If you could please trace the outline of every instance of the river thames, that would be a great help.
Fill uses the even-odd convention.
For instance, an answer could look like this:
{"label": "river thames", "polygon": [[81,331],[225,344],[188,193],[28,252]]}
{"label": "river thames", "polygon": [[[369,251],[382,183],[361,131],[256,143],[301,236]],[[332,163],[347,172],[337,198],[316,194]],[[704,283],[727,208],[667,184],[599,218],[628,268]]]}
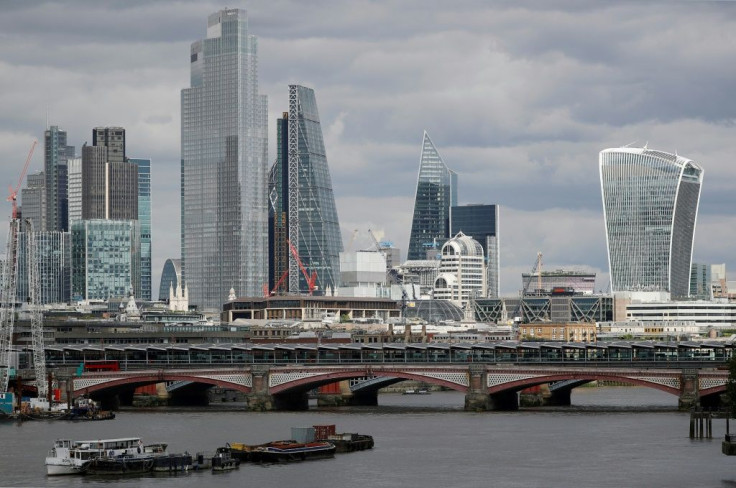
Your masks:
{"label": "river thames", "polygon": [[[85,486],[201,487],[218,486],[262,487],[470,487],[736,487],[736,457],[722,456],[720,445],[725,429],[725,420],[713,420],[713,439],[695,440],[688,439],[689,414],[676,411],[676,397],[655,390],[638,387],[579,388],[573,391],[572,407],[501,412],[472,413],[463,411],[464,396],[456,392],[435,392],[430,395],[412,396],[397,394],[379,394],[379,407],[319,408],[312,405],[310,411],[255,413],[238,410],[238,404],[225,404],[202,408],[170,408],[144,411],[122,410],[113,421],[90,422],[42,421],[0,424],[2,447],[0,459],[0,486],[37,486],[68,487]],[[215,475],[207,471],[174,476],[95,477],[87,476],[46,477],[44,458],[56,438],[86,439],[139,436],[147,443],[168,442],[170,452],[212,451],[228,442],[260,443],[289,437],[291,428],[318,424],[336,424],[338,432],[358,432],[375,436],[374,450],[338,455],[333,459],[278,465],[242,464],[238,470]]]}

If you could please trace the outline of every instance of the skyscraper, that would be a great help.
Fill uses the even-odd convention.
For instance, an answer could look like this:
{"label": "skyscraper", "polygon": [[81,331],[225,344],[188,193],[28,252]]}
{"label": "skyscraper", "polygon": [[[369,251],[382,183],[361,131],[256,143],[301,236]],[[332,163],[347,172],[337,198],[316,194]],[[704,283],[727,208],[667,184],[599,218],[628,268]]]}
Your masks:
{"label": "skyscraper", "polygon": [[67,146],[67,131],[60,130],[58,126],[52,126],[45,131],[44,144],[44,158],[45,190],[45,221],[42,226],[37,226],[37,231],[68,231],[67,210],[67,197],[66,193],[67,183],[67,160],[74,157],[74,146]]}
{"label": "skyscraper", "polygon": [[257,38],[249,34],[246,11],[238,9],[223,9],[208,17],[207,38],[193,43],[190,51],[191,87],[182,90],[181,101],[181,233],[183,279],[188,290],[191,304],[218,311],[232,287],[237,295],[259,296],[268,280],[267,99],[258,93],[257,58]]}
{"label": "skyscraper", "polygon": [[668,292],[674,298],[687,297],[689,290],[693,241],[703,173],[703,169],[696,163],[680,156],[645,148],[624,148],[602,150],[599,157],[600,174],[612,291],[645,291]]}
{"label": "skyscraper", "polygon": [[288,241],[294,245],[304,266],[311,272],[317,272],[316,286],[322,290],[335,289],[339,282],[339,254],[343,249],[340,229],[314,90],[300,85],[289,85],[289,112],[277,121],[278,157],[270,173],[271,191],[272,254],[270,261],[274,267],[270,282],[278,281],[283,272],[284,264],[288,264],[288,292],[295,293],[308,290],[308,286],[294,255],[289,250]]}
{"label": "skyscraper", "polygon": [[499,206],[493,205],[472,204],[474,205],[456,206],[451,207],[451,235],[456,235],[461,232],[479,242],[483,248],[486,264],[487,297],[498,297],[500,286],[499,213]]}
{"label": "skyscraper", "polygon": [[21,224],[22,228],[26,227],[26,220],[31,220],[33,224],[33,228],[35,232],[42,232],[47,211],[45,187],[46,181],[44,172],[39,172],[27,175],[26,182],[26,187],[21,189],[22,216],[22,220]]}
{"label": "skyscraper", "polygon": [[457,205],[457,174],[447,167],[425,130],[423,138],[423,142],[412,223],[408,253],[408,260],[417,260],[426,259],[427,250],[438,249],[450,236],[450,208]]}
{"label": "skyscraper", "polygon": [[140,298],[144,300],[152,300],[152,239],[151,216],[151,159],[130,158],[129,162],[137,167],[138,182],[137,186],[138,192],[137,198],[138,206],[138,213],[137,218],[140,227],[141,287],[141,294]]}
{"label": "skyscraper", "polygon": [[77,158],[70,158],[67,163],[67,184],[68,206],[67,208],[69,228],[71,228],[71,223],[82,218],[82,157]]}

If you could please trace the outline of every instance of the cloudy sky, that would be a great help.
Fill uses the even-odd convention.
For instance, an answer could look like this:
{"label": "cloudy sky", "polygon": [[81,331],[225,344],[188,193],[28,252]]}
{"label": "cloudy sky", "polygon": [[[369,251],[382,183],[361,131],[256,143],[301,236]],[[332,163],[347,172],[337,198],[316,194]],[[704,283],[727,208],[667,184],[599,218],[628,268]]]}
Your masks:
{"label": "cloudy sky", "polygon": [[[224,4],[200,0],[160,1],[156,0],[22,1],[0,0],[0,185],[15,186],[32,139],[42,140],[47,121],[66,130],[77,148],[90,139],[93,126],[122,126],[127,129],[128,156],[153,159],[154,291],[165,259],[179,256],[180,90],[189,85],[189,46],[205,36],[207,15],[226,6],[248,9],[251,34],[258,35],[260,88],[269,98],[270,160],[275,159],[275,120],[288,106],[288,83],[298,83],[315,88],[345,245],[359,228],[353,249],[370,245],[367,228],[392,241],[406,253],[423,131],[427,130],[446,163],[459,174],[459,203],[495,203],[501,205],[501,292],[514,295],[521,286],[520,272],[532,269],[538,250],[543,253],[544,269],[577,268],[599,272],[598,288],[606,290],[608,274],[597,157],[601,149],[633,143],[684,155],[706,168],[693,256],[695,262],[724,263],[736,274],[734,196],[736,169],[733,163],[736,110],[736,2],[536,1],[320,1],[256,0]],[[33,159],[31,172],[42,169],[42,150]]]}

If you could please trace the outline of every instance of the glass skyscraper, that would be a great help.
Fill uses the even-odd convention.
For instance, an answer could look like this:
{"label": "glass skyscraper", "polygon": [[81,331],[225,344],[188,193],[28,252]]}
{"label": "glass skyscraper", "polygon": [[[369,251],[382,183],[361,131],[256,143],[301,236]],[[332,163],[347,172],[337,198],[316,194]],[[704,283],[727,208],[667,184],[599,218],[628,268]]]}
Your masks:
{"label": "glass skyscraper", "polygon": [[45,131],[44,142],[44,158],[45,190],[46,194],[45,203],[46,207],[45,220],[42,225],[35,227],[37,231],[68,231],[67,208],[67,160],[74,157],[75,146],[67,146],[67,131],[60,130],[58,126],[52,126]]}
{"label": "glass skyscraper", "polygon": [[272,216],[271,238],[270,245],[272,270],[271,283],[279,280],[285,270],[284,265],[288,265],[288,292],[295,293],[307,291],[307,284],[295,258],[289,249],[287,240],[294,244],[302,262],[309,272],[317,272],[316,284],[319,290],[335,289],[339,281],[339,253],[343,250],[341,234],[314,90],[300,85],[289,85],[289,110],[277,123],[278,157],[270,173]]}
{"label": "glass skyscraper", "polygon": [[424,134],[412,224],[408,253],[408,260],[419,260],[426,259],[427,251],[434,249],[439,253],[439,249],[450,236],[450,208],[457,205],[457,174],[447,167],[425,130]]}
{"label": "glass skyscraper", "polygon": [[137,165],[138,179],[138,218],[140,229],[141,282],[141,294],[140,298],[148,301],[152,300],[152,242],[151,219],[151,159],[146,159],[130,158],[128,161],[133,164]]}
{"label": "glass skyscraper", "polygon": [[612,291],[645,291],[668,292],[674,298],[688,297],[689,291],[693,241],[703,173],[703,169],[696,163],[680,156],[645,148],[624,148],[602,150],[599,156],[600,176]]}
{"label": "glass skyscraper", "polygon": [[72,299],[76,301],[85,300],[106,300],[112,297],[125,297],[133,290],[135,296],[141,296],[140,265],[140,250],[139,225],[137,220],[116,220],[94,219],[92,220],[80,220],[72,223],[71,237],[72,253]]}
{"label": "glass skyscraper", "polygon": [[[39,304],[68,303],[71,297],[71,234],[67,232],[43,231],[33,233],[35,240],[36,259],[39,273],[40,291]],[[27,301],[30,295],[28,280],[28,268],[27,241],[29,234],[22,231],[19,235],[18,274],[18,281],[16,295],[18,300],[23,302]]]}
{"label": "glass skyscraper", "polygon": [[268,283],[267,98],[258,92],[257,38],[249,34],[246,11],[238,9],[225,9],[208,16],[207,38],[192,43],[190,55],[190,87],[181,91],[181,243],[183,280],[189,291],[190,303],[209,310],[219,310],[227,298],[231,287],[238,296],[261,296],[263,285]]}

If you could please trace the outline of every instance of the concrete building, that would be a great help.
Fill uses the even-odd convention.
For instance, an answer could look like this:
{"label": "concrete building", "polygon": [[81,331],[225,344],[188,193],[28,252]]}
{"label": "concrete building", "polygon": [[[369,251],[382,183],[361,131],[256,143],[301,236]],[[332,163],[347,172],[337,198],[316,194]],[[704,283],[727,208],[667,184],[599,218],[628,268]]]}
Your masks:
{"label": "concrete building", "polygon": [[343,248],[341,234],[314,90],[300,85],[289,85],[289,112],[277,121],[278,152],[276,161],[269,173],[271,203],[270,216],[269,261],[272,266],[269,282],[269,290],[273,288],[285,271],[284,264],[288,264],[288,286],[284,288],[290,293],[308,292],[308,285],[295,256],[290,250],[289,242],[294,245],[303,264],[310,273],[315,273],[317,290],[335,289],[339,284],[339,255]]}
{"label": "concrete building", "polygon": [[70,227],[73,221],[82,220],[82,157],[78,158],[70,158],[67,162],[67,177],[68,216],[67,220]]}
{"label": "concrete building", "polygon": [[736,303],[709,301],[666,301],[643,303],[633,301],[627,304],[625,320],[636,320],[649,323],[657,322],[661,323],[674,322],[694,322],[700,329],[701,333],[709,328],[720,329],[730,329],[736,327]]}
{"label": "concrete building", "polygon": [[486,280],[485,259],[482,247],[478,241],[460,232],[444,244],[442,248],[442,257],[440,263],[439,274],[435,280],[433,298],[441,300],[449,300],[462,308],[473,299],[486,296]]}
{"label": "concrete building", "polygon": [[554,341],[592,343],[597,342],[597,331],[595,323],[576,322],[572,323],[536,322],[535,323],[523,324],[519,324],[519,340]]}
{"label": "concrete building", "polygon": [[268,283],[268,227],[267,98],[259,93],[258,84],[257,39],[249,33],[246,10],[224,9],[209,15],[207,23],[207,38],[192,43],[190,54],[190,87],[181,91],[181,194],[182,272],[189,291],[190,302],[206,310],[220,310],[232,287],[238,296],[262,295],[264,284]]}
{"label": "concrete building", "polygon": [[627,291],[667,292],[674,298],[688,297],[689,291],[693,241],[703,174],[703,169],[696,163],[680,156],[645,148],[624,147],[602,150],[599,157],[600,175],[612,292]]}
{"label": "concrete building", "polygon": [[408,252],[408,260],[424,260],[427,256],[427,251],[442,245],[450,236],[450,208],[457,205],[457,174],[448,168],[425,130],[423,139],[411,231]]}
{"label": "concrete building", "polygon": [[598,340],[620,340],[629,339],[646,340],[669,341],[685,341],[694,339],[700,336],[702,332],[701,328],[693,321],[663,321],[648,322],[633,320],[628,321],[612,322],[610,321],[598,323]]}
{"label": "concrete building", "polygon": [[462,206],[452,206],[451,211],[451,235],[456,235],[459,231],[481,243],[486,260],[486,271],[487,297],[498,297],[500,287],[500,255],[499,232],[499,205],[492,205],[473,204]]}
{"label": "concrete building", "polygon": [[420,295],[412,298],[429,298],[433,291],[435,281],[440,271],[440,260],[407,260],[398,267],[398,272],[399,278],[404,285],[412,284],[419,286],[420,291]]}

